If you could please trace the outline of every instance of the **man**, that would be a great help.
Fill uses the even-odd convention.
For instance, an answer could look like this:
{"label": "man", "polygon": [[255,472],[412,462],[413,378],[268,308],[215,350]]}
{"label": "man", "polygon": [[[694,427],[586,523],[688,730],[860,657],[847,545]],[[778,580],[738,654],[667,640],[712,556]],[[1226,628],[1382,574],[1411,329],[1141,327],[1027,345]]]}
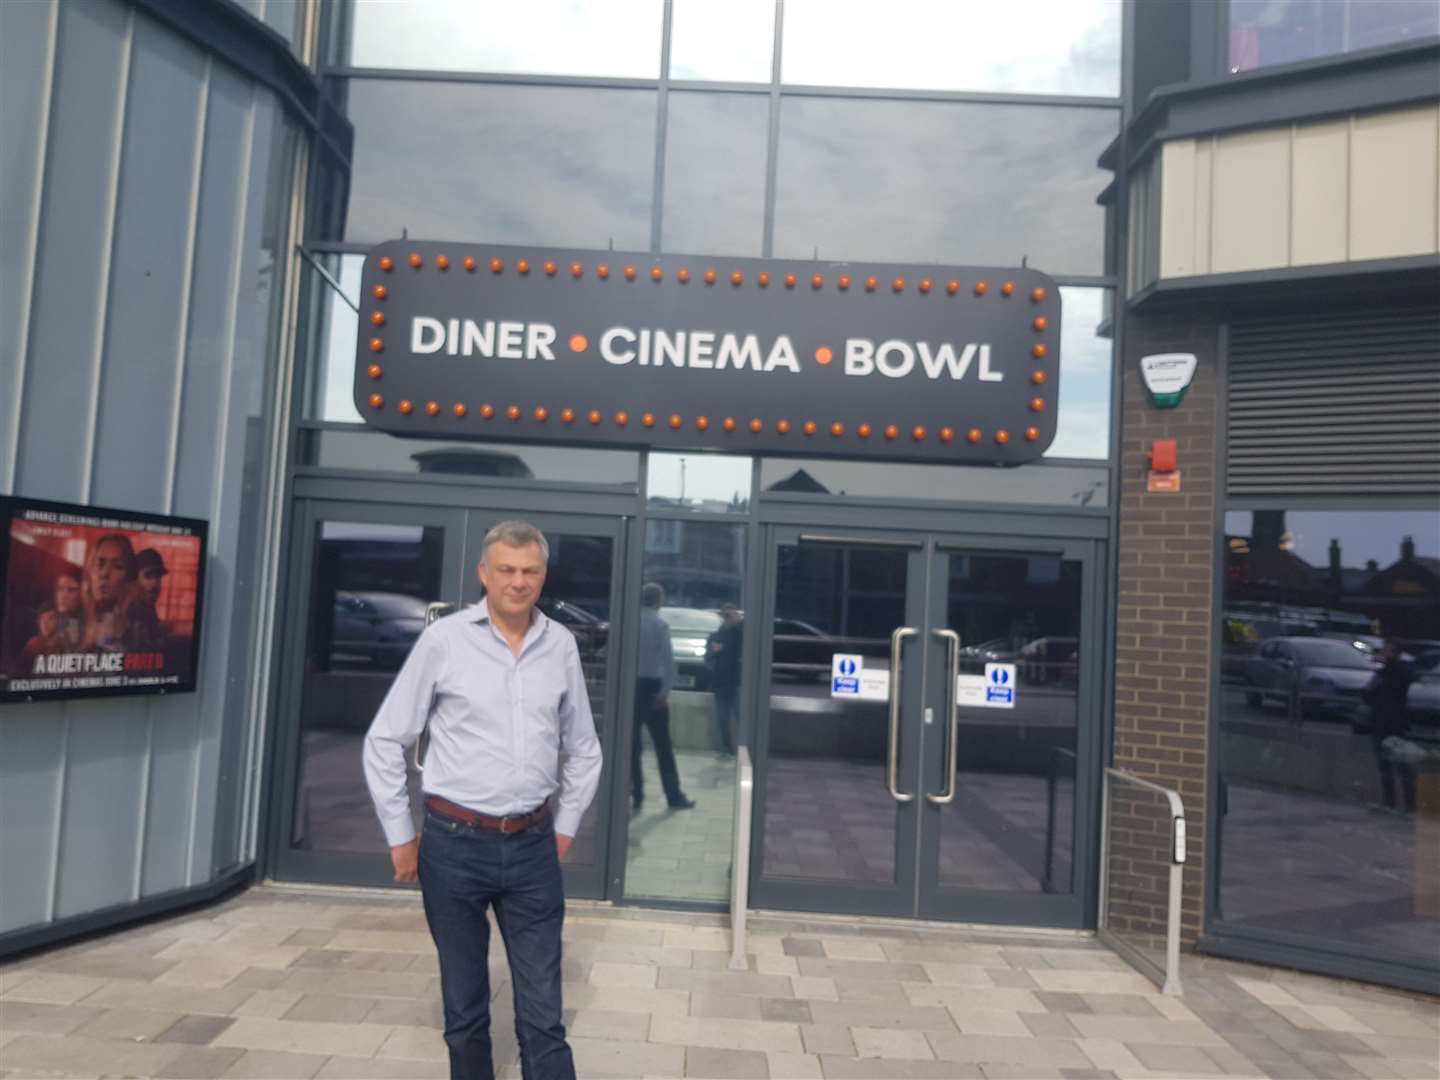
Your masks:
{"label": "man", "polygon": [[164,647],[165,633],[157,611],[157,604],[163,585],[163,579],[169,572],[160,553],[152,548],[145,548],[136,555],[136,592],[130,610],[127,644],[130,649],[141,651],[156,651]]}
{"label": "man", "polygon": [[720,608],[721,626],[710,635],[707,644],[707,663],[711,670],[719,739],[722,752],[732,756],[736,751],[735,735],[740,683],[743,640],[743,614],[735,604],[727,602]]}
{"label": "man", "polygon": [[83,637],[81,574],[72,570],[63,570],[57,575],[54,585],[54,609],[57,619],[56,639],[65,647],[60,650],[79,648]]}
{"label": "man", "polygon": [[[1412,814],[1416,807],[1416,772],[1413,764],[1400,759],[1385,743],[1391,739],[1404,740],[1408,729],[1407,709],[1409,688],[1419,674],[1397,640],[1387,638],[1379,653],[1381,665],[1361,695],[1369,705],[1372,745],[1380,781],[1381,800],[1373,809],[1398,814]],[[1395,791],[1398,778],[1400,792]]]}
{"label": "man", "polygon": [[641,728],[649,730],[655,749],[662,786],[670,809],[690,809],[696,805],[682,790],[671,739],[668,697],[675,680],[675,663],[669,627],[658,613],[664,602],[664,590],[658,583],[648,583],[642,586],[638,667],[635,694],[635,722],[632,743],[632,805],[636,811],[642,809],[644,798]]}
{"label": "man", "polygon": [[[487,595],[478,605],[432,623],[419,637],[375,717],[365,742],[363,768],[391,853],[395,881],[420,881],[426,917],[439,957],[451,1080],[490,1080],[494,1077],[490,1033],[487,911],[492,905],[507,951],[514,988],[516,1029],[526,1080],[572,1080],[576,1074],[561,1015],[561,943],[564,903],[560,865],[598,785],[602,760],[576,643],[569,631],[535,609],[546,575],[549,546],[539,530],[525,522],[507,520],[485,535],[478,575]],[[425,817],[423,841],[416,838],[406,788],[405,751],[428,725],[430,739],[424,767]]]}

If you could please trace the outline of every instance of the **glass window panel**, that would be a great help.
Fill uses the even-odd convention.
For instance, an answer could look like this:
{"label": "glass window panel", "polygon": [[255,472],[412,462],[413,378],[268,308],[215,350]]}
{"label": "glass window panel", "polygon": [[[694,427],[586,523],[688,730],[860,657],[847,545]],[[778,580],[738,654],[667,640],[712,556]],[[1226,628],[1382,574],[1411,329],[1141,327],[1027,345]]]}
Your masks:
{"label": "glass window panel", "polygon": [[656,95],[654,91],[357,79],[351,83],[349,116],[356,130],[347,240],[373,243],[403,235],[509,243],[530,243],[605,248],[609,242],[622,249],[643,250],[649,245],[655,142]]}
{"label": "glass window panel", "polygon": [[727,455],[653,453],[648,458],[647,489],[648,506],[653,510],[746,513],[749,509],[752,478],[752,458]]}
{"label": "glass window panel", "polygon": [[626,896],[717,901],[728,897],[734,809],[736,739],[740,733],[738,706],[743,615],[738,606],[744,594],[745,525],[681,520],[647,523],[640,603],[640,636],[635,683],[635,710],[631,761],[632,805],[625,885]]}
{"label": "glass window panel", "polygon": [[317,272],[307,266],[307,272],[320,295],[313,316],[317,321],[316,333],[312,337],[314,354],[311,360],[315,370],[313,394],[309,410],[309,419],[347,423],[361,423],[362,419],[353,400],[358,315],[352,304],[358,308],[363,255],[326,255],[318,257],[342,288],[338,291]]}
{"label": "glass window panel", "polygon": [[1400,45],[1440,35],[1440,5],[1431,0],[1231,0],[1229,7],[1230,71],[1237,72],[1389,45]]}
{"label": "glass window panel", "polygon": [[988,467],[881,463],[829,459],[763,458],[760,479],[761,491],[772,498],[787,492],[802,494],[840,494],[863,497],[1100,507],[1108,504],[1108,467],[1104,465],[1034,464],[1005,469]]}
{"label": "glass window panel", "polygon": [[1215,916],[1228,924],[1308,936],[1322,949],[1328,941],[1404,964],[1440,957],[1440,880],[1434,872],[1435,823],[1440,812],[1440,514],[1433,510],[1271,510],[1227,513],[1219,721],[1221,759],[1220,904]]}
{"label": "glass window panel", "polygon": [[1117,131],[1118,111],[1106,108],[839,99],[787,98],[782,105],[774,246],[781,257],[950,263],[1016,265],[1026,256],[1030,264],[1051,273],[1096,274],[1103,272],[1104,211],[1094,200],[1110,179],[1095,163]]}
{"label": "glass window panel", "polygon": [[1108,459],[1112,384],[1113,341],[1097,332],[1109,317],[1110,289],[1062,287],[1061,370],[1057,435],[1046,453],[1047,457]]}
{"label": "glass window panel", "polygon": [[758,256],[762,253],[769,103],[768,95],[683,92],[673,91],[669,95],[663,230],[663,250],[677,252]]}
{"label": "glass window panel", "polygon": [[306,433],[305,464],[330,468],[546,481],[630,485],[638,490],[639,454],[632,452],[482,442],[450,443],[427,439],[405,439],[361,428],[350,430],[309,429]]}
{"label": "glass window panel", "polygon": [[659,77],[663,0],[626,0],[622,3],[595,3],[591,0],[369,0],[351,5],[354,26],[350,62],[357,67],[498,72],[645,78]]}
{"label": "glass window panel", "polygon": [[672,14],[669,75],[673,79],[682,79],[769,82],[771,77],[774,35],[775,0],[675,0]]}
{"label": "glass window panel", "polygon": [[786,0],[782,50],[783,81],[790,84],[835,85],[929,90],[1118,96],[1120,83],[1121,0],[1008,0],[1004,3],[938,0]]}

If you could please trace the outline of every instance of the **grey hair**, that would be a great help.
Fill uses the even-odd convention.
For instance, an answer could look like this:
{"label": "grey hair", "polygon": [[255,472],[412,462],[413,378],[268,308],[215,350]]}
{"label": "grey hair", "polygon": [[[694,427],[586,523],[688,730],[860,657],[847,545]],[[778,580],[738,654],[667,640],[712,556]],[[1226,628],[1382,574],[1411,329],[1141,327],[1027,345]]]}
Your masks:
{"label": "grey hair", "polygon": [[642,607],[657,609],[662,606],[664,599],[664,589],[659,583],[651,582],[643,585],[641,591],[641,599]]}
{"label": "grey hair", "polygon": [[482,563],[486,560],[490,547],[496,543],[503,543],[508,546],[519,547],[534,545],[539,547],[543,560],[548,563],[549,555],[549,545],[543,533],[533,525],[522,520],[507,520],[496,525],[485,534],[482,549]]}

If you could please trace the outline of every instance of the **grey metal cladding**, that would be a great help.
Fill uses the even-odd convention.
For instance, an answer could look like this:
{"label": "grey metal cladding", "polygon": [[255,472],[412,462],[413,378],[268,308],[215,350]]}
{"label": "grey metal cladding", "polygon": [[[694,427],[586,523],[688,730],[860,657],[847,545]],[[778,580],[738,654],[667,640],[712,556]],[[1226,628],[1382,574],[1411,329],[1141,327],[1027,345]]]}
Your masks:
{"label": "grey metal cladding", "polygon": [[[390,240],[372,251],[365,264],[355,380],[355,404],[371,426],[405,437],[469,438],[579,445],[1012,465],[1039,458],[1056,430],[1061,302],[1055,282],[1035,269],[822,263]],[[530,360],[498,351],[502,322],[553,328],[552,359],[526,346]],[[645,363],[646,333],[688,334],[685,354]],[[694,333],[709,333],[711,355],[698,364]],[[869,343],[869,371],[859,355],[850,363],[850,342]],[[754,343],[748,360],[737,360],[736,344]],[[496,340],[484,346],[477,334],[488,326]],[[793,359],[783,364],[783,344],[793,347]]]}
{"label": "grey metal cladding", "polygon": [[1352,495],[1440,495],[1440,312],[1430,306],[1389,310],[1344,311],[1239,320],[1231,325],[1228,379],[1227,489],[1230,496]]}

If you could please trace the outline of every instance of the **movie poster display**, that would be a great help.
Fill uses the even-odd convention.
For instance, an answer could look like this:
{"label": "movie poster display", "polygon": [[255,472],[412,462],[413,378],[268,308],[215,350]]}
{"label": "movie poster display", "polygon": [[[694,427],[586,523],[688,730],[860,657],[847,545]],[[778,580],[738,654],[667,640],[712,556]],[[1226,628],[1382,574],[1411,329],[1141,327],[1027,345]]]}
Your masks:
{"label": "movie poster display", "polygon": [[199,520],[7,497],[0,502],[0,703],[83,697],[186,692],[195,690],[207,526]]}

